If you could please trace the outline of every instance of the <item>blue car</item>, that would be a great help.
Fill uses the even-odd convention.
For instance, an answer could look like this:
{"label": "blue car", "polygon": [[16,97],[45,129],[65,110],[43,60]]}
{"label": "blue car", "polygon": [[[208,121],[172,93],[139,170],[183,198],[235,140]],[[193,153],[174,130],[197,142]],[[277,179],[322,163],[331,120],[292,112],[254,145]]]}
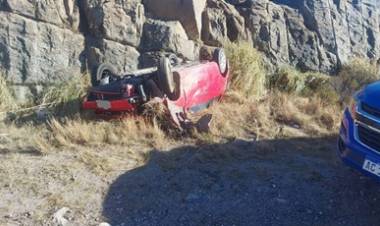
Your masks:
{"label": "blue car", "polygon": [[338,149],[341,159],[348,165],[360,171],[366,175],[376,178],[380,183],[380,81],[367,86],[363,89],[355,94],[351,106],[346,108],[343,118],[340,130],[338,142]]}

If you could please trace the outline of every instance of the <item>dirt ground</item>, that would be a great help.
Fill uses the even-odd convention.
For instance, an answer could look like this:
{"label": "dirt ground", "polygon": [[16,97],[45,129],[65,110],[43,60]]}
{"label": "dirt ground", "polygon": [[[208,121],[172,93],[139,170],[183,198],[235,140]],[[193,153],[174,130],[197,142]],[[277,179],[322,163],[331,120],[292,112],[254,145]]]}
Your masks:
{"label": "dirt ground", "polygon": [[102,221],[115,225],[284,225],[377,225],[380,218],[379,185],[373,181],[344,166],[337,157],[335,150],[336,137],[331,137],[275,139],[258,141],[250,140],[235,140],[224,144],[204,145],[178,146],[165,150],[153,150],[142,147],[110,148],[88,151],[64,151],[42,156],[32,150],[24,150],[12,151],[5,149],[0,150],[0,225],[55,225],[53,217],[57,210],[66,207],[70,209],[64,216],[68,221],[68,225],[99,225]]}

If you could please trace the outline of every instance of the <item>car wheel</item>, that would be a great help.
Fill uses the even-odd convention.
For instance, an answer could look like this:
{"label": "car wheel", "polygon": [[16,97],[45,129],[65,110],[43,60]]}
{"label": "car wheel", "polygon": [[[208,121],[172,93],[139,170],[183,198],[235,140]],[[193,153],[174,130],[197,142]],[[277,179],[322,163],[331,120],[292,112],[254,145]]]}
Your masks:
{"label": "car wheel", "polygon": [[228,69],[228,62],[227,57],[223,49],[219,48],[215,50],[213,54],[213,60],[217,63],[219,67],[220,72],[224,77],[227,73]]}
{"label": "car wheel", "polygon": [[158,69],[158,79],[159,87],[167,96],[170,100],[174,100],[177,99],[177,90],[179,90],[179,83],[178,79],[175,79],[174,75],[171,69],[171,63],[169,59],[165,57],[164,57],[160,59],[160,61]]}
{"label": "car wheel", "polygon": [[174,67],[180,64],[180,61],[178,57],[174,54],[170,54],[168,57],[169,60],[172,67]]}
{"label": "car wheel", "polygon": [[106,63],[103,63],[99,65],[96,72],[96,84],[99,85],[103,85],[107,84],[111,82],[119,77],[120,76],[116,75],[116,70],[113,66]]}

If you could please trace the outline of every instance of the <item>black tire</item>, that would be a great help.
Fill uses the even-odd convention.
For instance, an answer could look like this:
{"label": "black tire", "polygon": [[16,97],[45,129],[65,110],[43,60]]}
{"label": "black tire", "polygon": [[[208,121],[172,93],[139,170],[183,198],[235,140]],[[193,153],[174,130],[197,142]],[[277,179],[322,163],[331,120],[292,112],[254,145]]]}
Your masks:
{"label": "black tire", "polygon": [[160,62],[158,68],[158,83],[159,87],[167,96],[170,100],[174,100],[177,99],[179,87],[179,83],[178,78],[176,79],[171,69],[171,63],[169,59],[165,57],[164,57],[160,59]]}
{"label": "black tire", "polygon": [[220,72],[224,77],[227,74],[228,70],[228,62],[227,57],[223,49],[219,48],[218,48],[214,51],[213,56],[213,61],[214,61],[218,64]]}
{"label": "black tire", "polygon": [[103,63],[99,65],[96,71],[96,79],[95,81],[98,86],[103,78],[109,77],[111,81],[118,77],[120,77],[116,74],[116,70],[112,65],[105,63]]}

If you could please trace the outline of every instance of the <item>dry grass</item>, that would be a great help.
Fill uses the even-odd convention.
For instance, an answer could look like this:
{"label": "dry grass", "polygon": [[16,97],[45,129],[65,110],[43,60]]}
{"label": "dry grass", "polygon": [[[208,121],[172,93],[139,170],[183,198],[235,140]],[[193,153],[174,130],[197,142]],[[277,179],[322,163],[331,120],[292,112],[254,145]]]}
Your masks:
{"label": "dry grass", "polygon": [[323,136],[335,134],[338,129],[341,115],[336,113],[342,110],[339,106],[334,103],[327,103],[318,96],[304,97],[292,94],[276,91],[272,91],[264,99],[258,100],[247,99],[235,92],[229,92],[222,103],[214,106],[206,112],[213,114],[213,119],[210,132],[206,133],[195,133],[195,138],[203,143],[223,143],[227,141],[238,139],[249,140],[274,139],[286,137],[290,137]]}
{"label": "dry grass", "polygon": [[90,86],[90,76],[86,74],[79,76],[74,76],[68,80],[62,82],[52,86],[46,88],[40,100],[35,100],[41,104],[52,103],[53,107],[63,103],[68,103],[76,100],[85,96],[87,91]]}
{"label": "dry grass", "polygon": [[247,97],[256,99],[260,99],[265,95],[266,91],[266,73],[261,53],[254,48],[251,44],[244,42],[240,43],[226,43],[225,46],[226,52],[230,63],[231,75],[231,83],[230,85],[232,89],[240,92]]}
{"label": "dry grass", "polygon": [[4,77],[5,76],[0,75],[0,111],[7,111],[15,109],[18,106],[15,104],[15,100],[10,89],[9,90],[9,86],[6,81]]}
{"label": "dry grass", "polygon": [[8,124],[2,123],[0,121],[0,150],[3,150],[5,152],[24,152],[38,154],[40,153],[40,150],[37,142],[36,141],[39,137],[42,131],[46,131],[44,126],[38,126],[30,124],[26,124],[20,127],[12,123]]}
{"label": "dry grass", "polygon": [[90,147],[96,147],[109,145],[124,146],[140,146],[156,148],[160,148],[169,143],[170,141],[159,127],[157,123],[148,123],[144,118],[136,117],[122,120],[108,121],[88,121],[81,119],[67,119],[60,121],[56,119],[53,119],[49,122],[46,133],[41,135],[37,141],[39,151],[40,150],[44,153],[48,153],[56,148],[75,149],[79,146]]}
{"label": "dry grass", "polygon": [[270,85],[271,89],[277,90],[291,94],[307,97],[315,96],[319,96],[324,102],[331,103],[335,103],[339,101],[339,96],[334,88],[333,83],[331,76],[315,72],[307,72],[303,73],[293,68],[288,67],[284,67],[279,69],[277,73],[276,73],[270,77]]}
{"label": "dry grass", "polygon": [[42,93],[41,97],[34,101],[38,105],[48,105],[40,110],[45,112],[49,118],[54,117],[69,117],[73,118],[81,114],[81,104],[91,84],[89,75],[85,74],[79,76],[73,77],[66,81],[64,81],[53,86],[49,87]]}
{"label": "dry grass", "polygon": [[354,59],[349,63],[343,66],[337,77],[334,80],[335,87],[337,92],[340,96],[340,101],[345,104],[353,94],[355,92],[362,88],[366,85],[375,81],[380,80],[380,74],[378,66],[374,63],[372,63],[364,59]]}

